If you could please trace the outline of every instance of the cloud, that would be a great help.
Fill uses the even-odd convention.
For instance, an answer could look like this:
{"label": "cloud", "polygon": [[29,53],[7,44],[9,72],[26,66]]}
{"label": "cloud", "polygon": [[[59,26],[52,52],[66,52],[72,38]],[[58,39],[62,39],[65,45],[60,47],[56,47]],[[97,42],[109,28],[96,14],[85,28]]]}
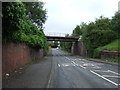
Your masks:
{"label": "cloud", "polygon": [[48,12],[48,19],[45,25],[45,32],[57,32],[64,33],[62,32],[67,33],[72,33],[72,31],[75,27],[78,23],[78,25],[82,22],[86,22],[93,21],[101,15],[105,15],[103,16],[111,18],[118,9],[118,1],[120,0],[42,0],[46,2],[45,7],[47,8]]}

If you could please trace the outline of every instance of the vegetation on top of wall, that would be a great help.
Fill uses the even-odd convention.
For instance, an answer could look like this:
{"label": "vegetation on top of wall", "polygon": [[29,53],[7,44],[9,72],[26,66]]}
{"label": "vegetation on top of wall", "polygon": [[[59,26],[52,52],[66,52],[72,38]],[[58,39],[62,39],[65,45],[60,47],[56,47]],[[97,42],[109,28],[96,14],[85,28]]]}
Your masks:
{"label": "vegetation on top of wall", "polygon": [[100,56],[100,52],[105,50],[112,51],[120,51],[119,42],[120,44],[120,39],[116,39],[118,40],[115,40],[108,44],[102,47],[97,48],[94,50],[94,54],[93,57],[96,58],[96,57],[99,58]]}
{"label": "vegetation on top of wall", "polygon": [[38,29],[29,19],[29,18],[26,17],[26,8],[22,2],[4,2],[2,7],[3,11],[2,9],[3,18],[2,16],[3,21],[2,19],[3,29],[3,40],[4,44],[6,42],[12,41],[16,43],[20,43],[23,42],[29,45],[30,47],[35,48],[42,48],[47,49],[47,40],[44,34],[43,30]]}

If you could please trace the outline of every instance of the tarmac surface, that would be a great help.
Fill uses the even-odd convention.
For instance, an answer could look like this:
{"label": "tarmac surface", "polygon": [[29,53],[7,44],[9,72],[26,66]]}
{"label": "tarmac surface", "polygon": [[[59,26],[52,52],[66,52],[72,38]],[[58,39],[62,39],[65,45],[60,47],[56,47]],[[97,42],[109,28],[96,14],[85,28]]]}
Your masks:
{"label": "tarmac surface", "polygon": [[50,49],[49,53],[45,58],[44,60],[37,63],[31,65],[26,68],[21,74],[5,80],[3,82],[3,88],[116,88],[116,89],[120,87],[120,80],[119,67],[116,65],[108,64],[85,59],[75,56],[66,53],[59,49]]}

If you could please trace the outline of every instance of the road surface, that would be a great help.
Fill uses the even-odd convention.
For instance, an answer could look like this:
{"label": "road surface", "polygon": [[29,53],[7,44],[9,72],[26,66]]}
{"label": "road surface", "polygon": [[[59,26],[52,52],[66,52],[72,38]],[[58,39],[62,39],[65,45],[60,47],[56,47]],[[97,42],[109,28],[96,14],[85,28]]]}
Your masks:
{"label": "road surface", "polygon": [[119,82],[120,76],[120,74],[118,72],[118,66],[112,65],[101,63],[96,62],[83,59],[77,56],[73,56],[66,54],[62,51],[59,49],[51,49],[52,53],[52,55],[49,55],[53,58],[52,65],[52,73],[48,83],[48,88],[118,88],[120,84]]}
{"label": "road surface", "polygon": [[37,63],[31,65],[22,72],[20,72],[21,74],[18,73],[18,75],[8,79],[7,78],[4,82],[3,80],[3,88],[118,88],[120,85],[120,83],[118,83],[120,78],[120,74],[118,74],[118,68],[117,66],[108,64],[91,61],[84,59],[83,59],[78,56],[73,56],[62,51],[63,50],[57,49],[50,49],[49,53],[44,59],[46,60],[43,60]]}

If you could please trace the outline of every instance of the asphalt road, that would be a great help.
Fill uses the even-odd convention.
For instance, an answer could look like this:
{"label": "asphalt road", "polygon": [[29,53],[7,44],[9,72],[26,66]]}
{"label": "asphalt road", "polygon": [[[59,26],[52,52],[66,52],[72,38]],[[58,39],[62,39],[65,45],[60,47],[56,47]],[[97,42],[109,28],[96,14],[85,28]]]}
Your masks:
{"label": "asphalt road", "polygon": [[48,83],[47,88],[118,88],[120,85],[120,81],[119,83],[120,78],[120,74],[118,73],[119,71],[118,66],[102,63],[92,61],[84,59],[81,58],[77,56],[73,56],[66,53],[65,53],[59,49],[51,49],[52,55],[49,55],[53,58],[52,61],[52,70],[50,78]]}
{"label": "asphalt road", "polygon": [[31,65],[25,69],[21,71],[15,71],[16,75],[6,79],[7,80],[3,80],[3,88],[118,88],[120,85],[120,83],[118,83],[120,78],[120,74],[118,74],[118,67],[114,65],[96,62],[80,58],[79,56],[73,56],[64,52],[59,49],[50,49],[49,54],[42,60],[41,61]]}

